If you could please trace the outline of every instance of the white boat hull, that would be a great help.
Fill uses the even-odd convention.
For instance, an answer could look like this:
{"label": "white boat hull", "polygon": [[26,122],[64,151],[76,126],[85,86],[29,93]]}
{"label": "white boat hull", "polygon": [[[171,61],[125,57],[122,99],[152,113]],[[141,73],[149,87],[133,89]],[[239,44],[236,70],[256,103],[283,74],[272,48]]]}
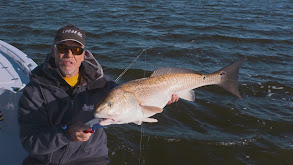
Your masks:
{"label": "white boat hull", "polygon": [[19,135],[19,128],[17,120],[18,106],[18,102],[21,94],[21,90],[29,81],[29,74],[37,65],[36,63],[21,51],[13,46],[5,42],[0,40],[0,110],[2,114],[0,117],[2,116],[3,120],[0,121],[0,164],[8,164],[17,165],[22,164],[23,159],[28,155],[21,145]]}

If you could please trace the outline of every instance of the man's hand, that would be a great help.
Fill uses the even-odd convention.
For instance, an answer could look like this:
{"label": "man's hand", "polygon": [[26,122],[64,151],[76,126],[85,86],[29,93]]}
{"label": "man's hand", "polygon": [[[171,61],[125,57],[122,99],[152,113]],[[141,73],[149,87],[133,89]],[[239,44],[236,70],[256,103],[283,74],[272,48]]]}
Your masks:
{"label": "man's hand", "polygon": [[78,123],[74,123],[68,126],[67,130],[66,130],[70,136],[74,141],[88,141],[90,137],[93,134],[91,133],[84,133],[87,132],[91,132],[92,128],[80,122],[76,122]]}
{"label": "man's hand", "polygon": [[170,104],[178,101],[179,99],[178,95],[176,94],[172,94],[171,100],[167,102],[169,103],[166,104]]}

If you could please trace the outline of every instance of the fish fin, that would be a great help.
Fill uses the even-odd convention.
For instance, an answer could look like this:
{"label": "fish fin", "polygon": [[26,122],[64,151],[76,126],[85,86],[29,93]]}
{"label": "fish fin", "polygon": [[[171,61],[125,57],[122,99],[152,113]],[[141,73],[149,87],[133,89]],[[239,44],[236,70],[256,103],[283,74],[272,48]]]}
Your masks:
{"label": "fish fin", "polygon": [[142,121],[134,121],[133,123],[137,125],[141,125],[142,123]]}
{"label": "fish fin", "polygon": [[158,120],[153,118],[143,118],[143,120],[141,121],[146,122],[153,123],[158,122]]}
{"label": "fish fin", "polygon": [[163,109],[158,107],[152,106],[145,106],[141,105],[142,112],[147,116],[148,115],[152,115],[157,113],[161,113],[163,110]]}
{"label": "fish fin", "polygon": [[242,65],[245,59],[244,58],[242,59],[237,61],[228,66],[227,66],[216,72],[215,73],[215,74],[219,74],[221,75],[221,79],[220,84],[217,84],[233,94],[240,98],[241,98],[241,96],[238,90],[238,75],[240,66]]}
{"label": "fish fin", "polygon": [[153,123],[158,122],[158,120],[153,118],[144,118],[140,121],[137,121],[133,122],[134,124],[141,125],[143,121],[144,122]]}
{"label": "fish fin", "polygon": [[180,98],[190,101],[195,101],[195,94],[193,90],[189,90],[187,91],[183,91],[177,92],[177,94],[179,97]]}
{"label": "fish fin", "polygon": [[179,73],[191,73],[202,74],[189,69],[179,68],[174,68],[168,67],[166,68],[159,68],[154,71],[150,77],[152,77],[164,75]]}

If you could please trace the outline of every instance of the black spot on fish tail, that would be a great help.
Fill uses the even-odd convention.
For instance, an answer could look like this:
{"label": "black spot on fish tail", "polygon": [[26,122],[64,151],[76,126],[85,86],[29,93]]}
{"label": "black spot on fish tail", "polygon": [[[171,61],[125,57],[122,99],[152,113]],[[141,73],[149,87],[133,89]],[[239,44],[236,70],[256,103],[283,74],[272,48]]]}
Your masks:
{"label": "black spot on fish tail", "polygon": [[223,76],[226,74],[225,72],[221,72],[220,75]]}
{"label": "black spot on fish tail", "polygon": [[242,98],[238,90],[238,75],[240,66],[242,65],[245,59],[244,58],[235,62],[230,65],[227,66],[216,72],[214,73],[221,75],[221,79],[220,84],[217,84],[222,87],[236,96],[240,98]]}

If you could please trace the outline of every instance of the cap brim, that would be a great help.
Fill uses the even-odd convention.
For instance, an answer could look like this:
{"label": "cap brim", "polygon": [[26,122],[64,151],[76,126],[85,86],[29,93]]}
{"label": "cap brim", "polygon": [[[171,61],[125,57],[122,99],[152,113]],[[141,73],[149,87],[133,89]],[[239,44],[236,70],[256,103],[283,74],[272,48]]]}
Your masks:
{"label": "cap brim", "polygon": [[65,40],[58,41],[58,43],[66,41],[74,41],[82,45],[82,46],[86,46],[79,41],[74,39],[63,39]]}

